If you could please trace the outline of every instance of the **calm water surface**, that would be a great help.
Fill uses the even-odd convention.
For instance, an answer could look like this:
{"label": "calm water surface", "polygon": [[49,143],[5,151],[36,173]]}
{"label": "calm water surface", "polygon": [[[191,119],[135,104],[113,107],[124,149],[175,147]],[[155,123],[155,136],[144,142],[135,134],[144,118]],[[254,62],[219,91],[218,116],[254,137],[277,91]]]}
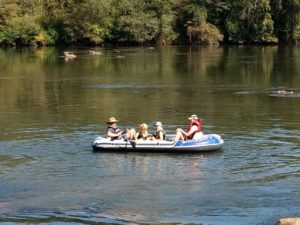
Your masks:
{"label": "calm water surface", "polygon": [[[300,48],[264,47],[167,47],[163,48],[122,48],[116,49],[104,48],[94,49],[104,54],[90,57],[86,48],[67,49],[77,54],[77,59],[66,61],[60,57],[65,49],[0,49],[0,222],[9,225],[23,223],[61,225],[66,224],[125,224],[164,223],[216,225],[273,225],[278,218],[299,216],[300,180],[300,99],[297,94],[300,89]],[[157,120],[162,121],[168,134],[174,132],[177,127],[186,127],[188,115],[197,113],[203,120],[205,133],[219,133],[225,140],[223,151],[203,154],[154,154],[136,153],[120,154],[91,152],[91,142],[96,136],[104,132],[107,118],[114,115],[123,127],[134,127],[143,122],[150,124]],[[272,96],[269,91],[280,87],[286,87],[295,90],[294,96]]]}

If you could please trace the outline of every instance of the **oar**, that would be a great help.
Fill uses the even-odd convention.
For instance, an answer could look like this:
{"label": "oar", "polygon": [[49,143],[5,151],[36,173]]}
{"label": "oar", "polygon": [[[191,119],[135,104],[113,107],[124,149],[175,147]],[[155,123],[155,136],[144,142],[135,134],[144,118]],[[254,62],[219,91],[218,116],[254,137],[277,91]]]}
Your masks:
{"label": "oar", "polygon": [[131,145],[135,150],[136,144],[136,142],[132,140],[129,141]]}
{"label": "oar", "polygon": [[136,142],[133,140],[129,140],[126,136],[126,138],[123,139],[126,141],[126,145],[128,142],[129,141],[129,142],[134,149],[136,146]]}

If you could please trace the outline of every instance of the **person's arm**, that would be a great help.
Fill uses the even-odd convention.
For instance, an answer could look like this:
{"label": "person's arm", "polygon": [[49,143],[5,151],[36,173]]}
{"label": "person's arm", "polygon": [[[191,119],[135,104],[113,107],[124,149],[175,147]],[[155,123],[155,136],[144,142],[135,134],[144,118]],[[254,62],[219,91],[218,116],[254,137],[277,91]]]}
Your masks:
{"label": "person's arm", "polygon": [[161,129],[159,132],[159,140],[163,140],[164,139],[163,136],[163,131]]}
{"label": "person's arm", "polygon": [[112,138],[116,137],[120,137],[118,136],[122,135],[123,131],[120,131],[116,133],[114,133],[109,130],[107,132],[107,136]]}
{"label": "person's arm", "polygon": [[199,128],[195,125],[194,124],[186,134],[185,134],[187,137],[195,133],[198,129]]}
{"label": "person's arm", "polygon": [[135,135],[135,140],[138,140],[139,134],[139,132],[136,132]]}

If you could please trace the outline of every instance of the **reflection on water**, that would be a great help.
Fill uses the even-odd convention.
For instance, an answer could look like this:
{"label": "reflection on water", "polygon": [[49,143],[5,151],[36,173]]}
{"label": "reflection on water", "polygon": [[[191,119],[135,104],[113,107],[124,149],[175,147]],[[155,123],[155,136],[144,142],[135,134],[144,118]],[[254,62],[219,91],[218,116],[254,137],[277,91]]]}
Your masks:
{"label": "reflection on water", "polygon": [[21,164],[32,161],[33,159],[33,157],[24,156],[22,157],[18,157],[14,158],[9,156],[0,155],[0,161],[4,163],[2,164],[5,165],[5,166],[13,168],[19,165],[20,164]]}
{"label": "reflection on water", "polygon": [[[0,215],[0,221],[9,224],[23,223],[56,224],[93,224],[176,223],[249,225],[255,224],[266,225],[275,224],[277,218],[298,216],[299,183],[300,109],[299,98],[270,96],[270,90],[279,87],[287,87],[297,93],[300,87],[299,49],[278,47],[167,47],[151,49],[147,48],[94,49],[104,54],[92,56],[87,53],[91,49],[81,48],[68,49],[78,56],[73,60],[65,61],[61,56],[64,49],[47,48],[43,49],[0,49]],[[167,134],[174,133],[177,127],[185,128],[188,122],[187,117],[195,112],[203,119],[204,133],[219,133],[225,140],[224,151],[208,154],[167,154],[133,153],[92,153],[91,141],[106,130],[105,122],[109,116],[117,117],[121,127],[134,127],[143,122],[150,124],[157,120],[162,121]]]}

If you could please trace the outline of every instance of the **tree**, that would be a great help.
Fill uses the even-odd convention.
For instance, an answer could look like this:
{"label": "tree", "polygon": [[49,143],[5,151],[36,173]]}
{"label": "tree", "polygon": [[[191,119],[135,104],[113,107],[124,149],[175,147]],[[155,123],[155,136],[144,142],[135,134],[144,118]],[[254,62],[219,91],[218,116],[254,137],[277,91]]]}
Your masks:
{"label": "tree", "polygon": [[158,29],[156,40],[158,43],[163,45],[166,44],[172,43],[177,37],[178,36],[174,30],[175,20],[175,14],[174,7],[176,6],[177,0],[145,0],[145,9],[143,9],[147,12],[151,12],[151,10],[155,14],[159,24]]}
{"label": "tree", "polygon": [[0,31],[4,29],[4,28],[7,24],[8,21],[14,17],[19,9],[19,7],[17,3],[17,1],[5,0],[0,0]]}
{"label": "tree", "polygon": [[7,27],[8,22],[14,18],[19,8],[19,7],[16,1],[6,0],[0,0],[0,45],[3,44],[8,44],[13,45],[15,44],[14,41],[17,35],[12,29],[8,29],[8,25]]}
{"label": "tree", "polygon": [[15,1],[2,0],[0,6],[0,44],[13,45],[24,45],[28,46],[35,45],[44,45],[48,44],[53,43],[49,37],[48,33],[40,27],[38,12],[37,7],[41,6],[32,0],[30,1],[21,0]]}
{"label": "tree", "polygon": [[274,23],[272,19],[271,12],[271,8],[269,0],[241,0],[237,1],[233,0],[231,2],[231,8],[227,16],[226,21],[226,27],[228,34],[228,41],[242,43],[246,42],[247,43],[262,43],[262,42],[266,43],[270,42],[271,43],[277,42],[277,39],[274,34]]}
{"label": "tree", "polygon": [[274,16],[275,32],[277,33],[278,37],[281,42],[299,42],[300,40],[300,1],[298,0],[284,0],[286,1],[278,0],[271,0],[272,12],[273,18]]}
{"label": "tree", "polygon": [[208,11],[208,13],[207,22],[208,22],[217,26],[221,33],[225,36],[226,36],[226,28],[225,26],[226,16],[228,13],[229,9],[229,5],[227,1],[225,0],[205,0],[205,4]]}
{"label": "tree", "polygon": [[158,31],[159,23],[154,12],[145,12],[143,1],[114,0],[113,4],[115,9],[112,12],[112,16],[114,19],[112,31],[113,41],[120,42],[137,43],[142,44],[146,42],[155,42],[155,39],[158,35]]}
{"label": "tree", "polygon": [[271,12],[271,8],[269,0],[249,0],[245,1],[244,9],[242,11],[240,18],[244,19],[246,21],[246,25],[248,30],[248,38],[249,36],[248,42],[277,42],[277,38],[274,35],[274,23],[272,19]]}
{"label": "tree", "polygon": [[201,2],[196,0],[192,0],[186,1],[182,0],[180,3],[177,21],[177,25],[179,30],[181,40],[184,42],[187,42],[191,44],[214,44],[219,42],[223,40],[223,36],[220,32],[218,28],[214,25],[207,22],[207,16],[208,12],[206,6]]}

